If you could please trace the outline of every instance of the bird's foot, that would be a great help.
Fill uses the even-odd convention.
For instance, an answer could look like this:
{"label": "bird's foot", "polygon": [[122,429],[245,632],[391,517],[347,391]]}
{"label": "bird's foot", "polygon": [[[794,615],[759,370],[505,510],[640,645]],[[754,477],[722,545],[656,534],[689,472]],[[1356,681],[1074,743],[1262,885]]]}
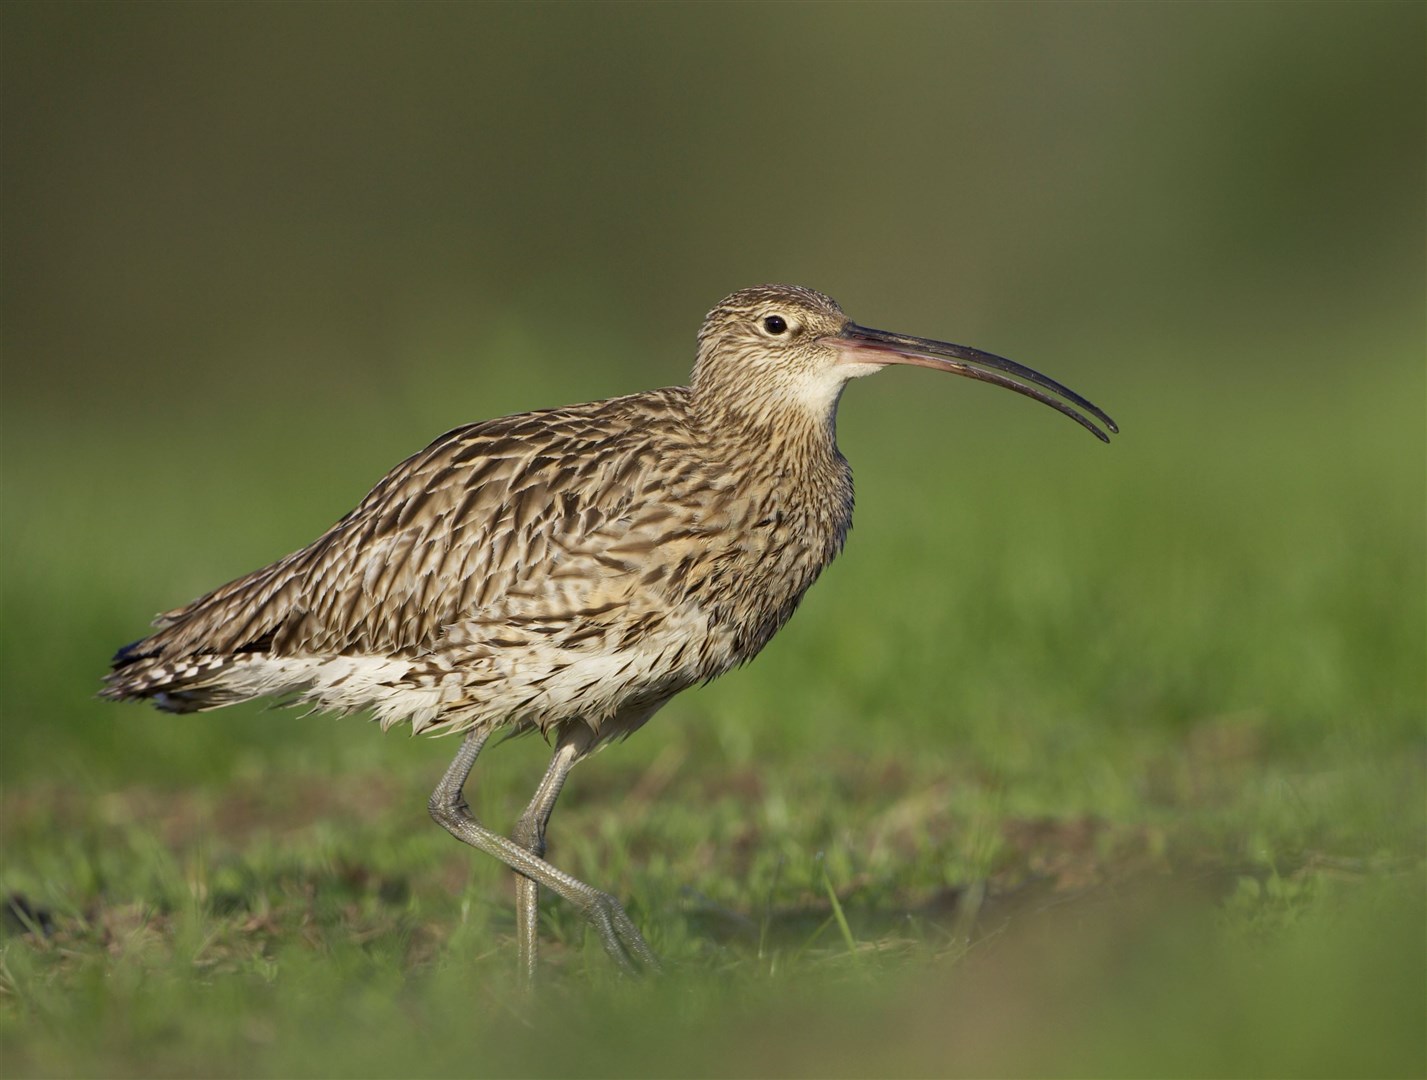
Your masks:
{"label": "bird's foot", "polygon": [[659,973],[662,969],[660,962],[622,906],[613,896],[592,889],[584,909],[584,914],[599,936],[606,951],[626,973],[634,975],[649,973]]}

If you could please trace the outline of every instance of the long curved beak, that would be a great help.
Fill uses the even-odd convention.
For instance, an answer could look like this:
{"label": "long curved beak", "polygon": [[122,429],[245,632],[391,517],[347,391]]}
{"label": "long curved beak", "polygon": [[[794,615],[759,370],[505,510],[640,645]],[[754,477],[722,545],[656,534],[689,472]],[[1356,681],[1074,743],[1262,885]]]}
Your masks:
{"label": "long curved beak", "polygon": [[914,365],[950,372],[1007,388],[1046,404],[1074,420],[1104,442],[1110,442],[1108,433],[1118,433],[1118,426],[1103,410],[1061,384],[1031,369],[1004,358],[969,347],[869,328],[849,322],[838,334],[824,339],[839,350],[845,363]]}

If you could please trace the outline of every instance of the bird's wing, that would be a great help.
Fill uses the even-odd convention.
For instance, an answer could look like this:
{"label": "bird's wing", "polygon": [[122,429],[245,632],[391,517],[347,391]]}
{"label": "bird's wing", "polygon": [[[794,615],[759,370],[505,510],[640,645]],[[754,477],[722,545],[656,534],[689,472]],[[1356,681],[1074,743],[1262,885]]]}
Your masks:
{"label": "bird's wing", "polygon": [[585,405],[506,417],[453,430],[390,471],[353,510],[309,546],[161,617],[159,633],[134,647],[144,652],[261,652],[273,654],[360,653],[410,655],[421,651],[458,619],[520,607],[600,604],[601,582],[628,576],[658,535],[670,533],[664,487],[681,484],[671,450],[687,439],[680,388]]}

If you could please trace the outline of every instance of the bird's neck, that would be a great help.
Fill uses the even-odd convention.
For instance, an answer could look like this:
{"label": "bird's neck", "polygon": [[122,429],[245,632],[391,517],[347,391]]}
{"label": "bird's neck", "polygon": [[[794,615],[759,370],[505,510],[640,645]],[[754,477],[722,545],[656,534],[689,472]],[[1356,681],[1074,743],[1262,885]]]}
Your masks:
{"label": "bird's neck", "polygon": [[731,394],[725,388],[700,386],[697,382],[689,390],[691,416],[705,446],[734,465],[746,466],[777,462],[783,468],[822,470],[841,460],[836,443],[836,414],[841,385],[828,394],[815,395],[786,391],[776,387]]}
{"label": "bird's neck", "polygon": [[717,513],[739,523],[728,556],[736,570],[724,600],[711,606],[710,619],[727,629],[735,641],[734,654],[744,660],[757,653],[794,612],[804,592],[841,550],[852,521],[853,497],[851,469],[836,447],[835,430],[837,393],[818,403],[797,394],[701,394],[697,383],[689,392],[690,419],[706,461],[719,476],[714,485],[728,492]]}

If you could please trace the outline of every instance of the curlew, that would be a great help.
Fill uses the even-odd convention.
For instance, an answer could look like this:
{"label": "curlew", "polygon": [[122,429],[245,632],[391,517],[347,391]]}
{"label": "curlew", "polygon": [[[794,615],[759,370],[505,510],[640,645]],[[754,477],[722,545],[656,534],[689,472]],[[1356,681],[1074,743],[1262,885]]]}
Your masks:
{"label": "curlew", "polygon": [[[547,821],[571,768],[599,746],[640,729],[673,695],[751,660],[792,615],[803,595],[843,546],[853,509],[852,473],[835,442],[835,410],[845,383],[892,364],[918,365],[990,382],[1051,405],[1105,441],[1118,428],[1103,411],[1057,382],[1009,360],[971,348],[858,326],[827,296],[802,287],[769,285],[737,291],[715,306],[703,323],[690,385],[480,422],[451,431],[392,469],[352,511],[305,548],[155,619],[155,633],[118,651],[102,695],[113,700],[146,699],[173,713],[205,711],[271,694],[340,713],[367,710],[386,728],[408,722],[414,731],[463,733],[460,749],[429,800],[430,816],[460,840],[499,859],[517,876],[516,921],[521,971],[532,980],[537,960],[537,892],[542,885],[578,907],[615,961],[629,971],[658,968],[656,957],[617,900],[545,861]],[[550,764],[509,838],[475,820],[462,793],[473,765],[493,732],[539,730],[554,747]]]}

